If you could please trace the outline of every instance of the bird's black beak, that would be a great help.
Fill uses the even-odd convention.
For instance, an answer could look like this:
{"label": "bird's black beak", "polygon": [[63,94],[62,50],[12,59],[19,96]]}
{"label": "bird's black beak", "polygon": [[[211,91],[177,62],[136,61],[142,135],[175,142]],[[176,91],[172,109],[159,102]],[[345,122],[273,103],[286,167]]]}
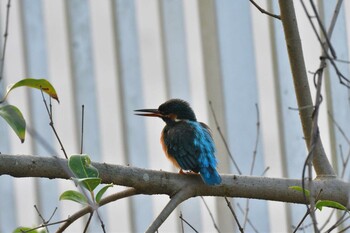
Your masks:
{"label": "bird's black beak", "polygon": [[159,109],[139,109],[137,110],[133,110],[137,113],[134,114],[140,116],[157,117],[163,117],[163,114],[162,113],[157,110]]}

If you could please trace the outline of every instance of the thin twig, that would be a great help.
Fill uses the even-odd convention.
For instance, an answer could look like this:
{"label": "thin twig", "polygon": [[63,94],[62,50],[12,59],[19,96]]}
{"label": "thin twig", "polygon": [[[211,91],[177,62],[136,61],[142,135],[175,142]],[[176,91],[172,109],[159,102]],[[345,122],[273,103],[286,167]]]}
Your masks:
{"label": "thin twig", "polygon": [[242,173],[232,155],[226,140],[221,130],[218,122],[216,116],[215,112],[213,108],[212,103],[213,102],[209,101],[209,104],[211,112],[213,116],[216,127],[217,130],[224,144],[229,156],[235,167],[239,175],[243,174]]}
{"label": "thin twig", "polygon": [[[309,173],[308,181],[310,193],[309,200],[310,207],[306,204],[306,205],[308,212],[309,212],[313,222],[315,232],[318,232],[317,225],[314,212],[315,211],[311,211],[311,209],[314,209],[315,202],[313,196],[312,177],[312,162],[311,162],[313,157],[316,144],[317,143],[312,143],[311,146],[310,151],[304,163],[302,173],[302,189],[305,190],[305,177],[306,167],[308,167],[308,175]],[[307,197],[306,196],[305,192],[303,192],[303,197],[305,201],[305,203],[307,203]]]}
{"label": "thin twig", "polygon": [[239,222],[239,221],[235,212],[230,202],[226,196],[225,199],[225,200],[229,209],[231,212],[236,222],[240,232],[243,233],[244,233],[244,230]]}
{"label": "thin twig", "polygon": [[243,213],[244,214],[243,229],[246,229],[246,226],[249,214],[249,199],[246,199],[245,210]]}
{"label": "thin twig", "polygon": [[281,17],[280,16],[269,12],[265,10],[256,3],[254,2],[256,1],[250,0],[251,3],[262,13],[277,19],[281,20]]}
{"label": "thin twig", "polygon": [[[72,215],[68,218],[64,222],[59,228],[56,233],[61,233],[65,231],[70,225],[78,219],[85,215],[94,211],[92,207],[89,205],[80,210]],[[99,206],[102,206],[120,199],[132,196],[138,194],[137,190],[133,188],[130,188],[125,190],[108,196],[100,200]]]}
{"label": "thin twig", "polygon": [[[258,233],[258,231],[251,221],[249,220],[251,219],[247,218],[247,222],[251,228],[252,228],[255,233]],[[244,210],[243,209],[240,205],[241,204],[237,203],[237,206],[239,210],[240,210],[242,214],[244,214]]]}
{"label": "thin twig", "polygon": [[216,223],[212,213],[209,208],[209,207],[203,197],[201,195],[201,198],[211,218],[212,222],[214,226],[217,231],[218,232],[220,233],[220,231]]}
{"label": "thin twig", "polygon": [[339,233],[347,232],[348,229],[349,231],[350,227],[350,226],[348,226],[338,232]]}
{"label": "thin twig", "polygon": [[[48,223],[49,223],[49,219],[48,221],[45,220],[38,209],[36,205],[34,205],[34,207],[36,211],[37,212],[39,217],[42,221],[42,222],[44,225]],[[46,231],[49,232],[48,229],[48,228],[49,227],[45,226]],[[57,208],[56,208],[54,212],[55,214],[55,212]]]}
{"label": "thin twig", "polygon": [[49,110],[42,88],[40,88],[41,90],[42,98],[46,109],[50,120],[50,123],[49,124],[53,131],[61,147],[61,149],[63,152],[66,159],[68,159],[68,157],[63,145],[63,144],[54,126],[54,124],[52,116],[52,111]]}
{"label": "thin twig", "polygon": [[187,221],[183,218],[182,213],[181,211],[180,214],[179,218],[181,219],[182,230],[184,233],[183,222],[187,224],[194,232],[198,233],[198,231]]}
{"label": "thin twig", "polygon": [[293,232],[294,233],[295,233],[299,230],[301,229],[301,225],[302,225],[306,218],[310,213],[309,209],[307,209],[306,212],[303,217],[300,221],[299,223],[295,228]]}
{"label": "thin twig", "polygon": [[338,59],[332,59],[336,62],[348,64],[350,64],[350,61],[346,60]]}
{"label": "thin twig", "polygon": [[[258,104],[256,103],[255,105],[256,109],[256,113],[257,117],[256,126],[257,131],[256,136],[255,144],[254,148],[252,161],[250,171],[250,175],[253,175],[253,172],[255,164],[258,147],[260,135],[260,117]],[[246,210],[244,214],[244,218],[243,227],[245,229],[247,222],[250,208],[249,207],[249,203],[250,203],[249,199],[246,199]]]}
{"label": "thin twig", "polygon": [[5,30],[4,35],[4,40],[2,54],[0,66],[0,83],[3,78],[4,66],[5,58],[7,43],[9,28],[9,20],[10,14],[11,0],[8,0],[7,6]]}
{"label": "thin twig", "polygon": [[87,222],[84,229],[83,233],[86,233],[89,225],[90,223],[94,212],[90,212],[90,214]]}
{"label": "thin twig", "polygon": [[341,134],[348,144],[349,146],[350,144],[350,140],[342,128],[338,123],[330,112],[329,110],[328,113],[328,114],[331,120]]}
{"label": "thin twig", "polygon": [[261,176],[265,176],[267,172],[270,168],[269,166],[265,168],[261,175]]}
{"label": "thin twig", "polygon": [[101,224],[101,227],[103,231],[103,233],[106,233],[105,225],[99,213],[98,209],[95,210],[95,211],[99,220]]}
{"label": "thin twig", "polygon": [[256,134],[255,146],[254,147],[252,163],[251,164],[250,175],[253,175],[253,172],[255,164],[256,158],[258,147],[260,135],[260,120],[259,109],[258,104],[255,104],[257,117],[256,128],[257,131]]}
{"label": "thin twig", "polygon": [[[332,50],[332,46],[330,42],[331,37],[340,11],[340,7],[341,7],[343,1],[341,0],[338,1],[336,6],[334,12],[329,28],[327,34],[325,33],[325,29],[323,29],[324,33],[324,37],[327,43],[322,42],[321,38],[316,27],[313,22],[312,18],[307,9],[303,1],[304,0],[301,0],[301,3],[305,12],[308,18],[314,32],[320,44],[323,51],[323,53],[321,57],[321,63],[324,63],[322,66],[324,68],[326,64],[325,63],[325,59],[328,59],[333,67],[338,77],[340,84],[341,84],[349,88],[350,88],[350,80],[343,75],[338,68],[335,62],[334,61],[335,56],[333,58],[328,55],[328,49]],[[314,12],[319,23],[321,23],[321,22],[315,7]],[[311,3],[312,5],[312,1],[310,1]],[[332,55],[335,55],[335,51],[334,54]]]}
{"label": "thin twig", "polygon": [[333,57],[332,59],[336,59],[337,57],[336,53],[330,41],[330,38],[333,31],[333,27],[331,27],[331,32],[329,33],[327,33],[325,28],[322,22],[315,5],[313,1],[314,0],[310,0],[310,4],[313,10],[315,16],[318,23],[318,25],[322,32],[326,43]]}
{"label": "thin twig", "polygon": [[26,230],[27,231],[21,230],[21,233],[30,233],[38,229],[45,227],[45,228],[51,226],[60,224],[65,222],[69,220],[67,219],[63,220],[61,220],[56,222],[41,224],[39,226]]}
{"label": "thin twig", "polygon": [[82,119],[81,130],[81,143],[80,154],[84,153],[83,152],[84,135],[84,105],[82,105],[82,117],[81,121]]}
{"label": "thin twig", "polygon": [[[320,142],[318,141],[320,140],[318,123],[319,109],[322,100],[321,93],[323,68],[320,68],[315,74],[315,76],[318,75],[317,83],[317,87],[315,101],[316,101],[315,106],[315,108],[313,114],[313,120],[311,141],[311,145],[315,145]],[[317,225],[317,222],[315,214],[315,204],[316,202],[313,195],[314,189],[313,190],[312,175],[312,162],[314,155],[314,149],[310,154],[310,158],[308,161],[308,168],[309,180],[310,198],[309,196],[310,204],[310,209],[313,211],[310,211],[310,215],[313,223],[314,229],[315,232],[319,232]]]}
{"label": "thin twig", "polygon": [[343,215],[338,219],[336,223],[335,223],[326,231],[324,232],[328,233],[332,231],[336,228],[342,224],[350,218],[349,216],[345,218],[345,217],[347,214],[348,213],[344,211]]}
{"label": "thin twig", "polygon": [[324,222],[322,226],[320,227],[320,231],[324,231],[323,230],[331,220],[331,219],[335,212],[335,209],[332,209],[332,210],[328,217]]}
{"label": "thin twig", "polygon": [[179,218],[183,221],[180,221],[181,225],[180,224],[181,228],[181,232],[184,233],[184,226],[183,222],[184,224],[184,219],[182,219],[182,211],[180,211],[180,213]]}
{"label": "thin twig", "polygon": [[344,163],[343,164],[343,169],[341,174],[341,178],[344,178],[347,165],[348,165],[350,157],[350,150],[349,150],[346,158]]}
{"label": "thin twig", "polygon": [[[299,230],[301,229],[301,225],[302,225],[306,218],[311,212],[310,208],[307,208],[307,210],[305,214],[297,226],[294,230],[293,233],[294,233]],[[320,199],[319,198],[323,190],[321,189],[317,195],[315,199],[316,201]],[[312,210],[314,211],[313,212],[317,209],[316,208]]]}

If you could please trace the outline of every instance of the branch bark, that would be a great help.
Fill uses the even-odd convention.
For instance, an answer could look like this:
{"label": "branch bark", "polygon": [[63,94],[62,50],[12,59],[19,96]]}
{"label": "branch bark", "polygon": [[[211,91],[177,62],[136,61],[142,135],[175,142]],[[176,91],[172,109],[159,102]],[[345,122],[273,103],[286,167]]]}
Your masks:
{"label": "branch bark", "polygon": [[[86,214],[91,213],[93,213],[94,209],[90,206],[86,206],[74,214],[68,217],[68,218],[59,228],[56,232],[57,233],[61,233],[65,231],[72,223]],[[99,206],[102,206],[114,201],[127,197],[129,197],[138,194],[136,190],[132,188],[125,190],[118,193],[113,194],[102,199],[101,198],[101,203],[100,201]]]}
{"label": "branch bark", "polygon": [[[103,183],[107,184],[112,183],[119,185],[136,188],[138,194],[144,194],[148,195],[157,194],[164,194],[172,197],[181,190],[191,187],[191,193],[190,197],[203,196],[234,197],[260,199],[285,202],[305,204],[305,199],[301,193],[291,190],[287,187],[294,186],[301,186],[301,181],[296,179],[292,179],[261,177],[230,175],[222,174],[222,184],[217,186],[209,186],[204,184],[199,175],[186,175],[161,171],[157,171],[133,167],[92,162],[92,165],[98,169]],[[53,179],[57,178],[64,179],[70,179],[70,175],[65,172],[68,169],[67,160],[54,157],[42,157],[26,155],[10,155],[0,154],[0,175],[9,175],[15,177],[36,177]],[[322,190],[319,199],[336,201],[348,207],[349,192],[350,185],[347,183],[335,178],[324,177],[313,181],[313,185],[314,193],[318,193]],[[309,187],[307,182],[305,182],[307,188]]]}
{"label": "branch bark", "polygon": [[[312,120],[313,110],[313,103],[310,90],[303,54],[302,46],[298,29],[297,21],[294,9],[293,1],[279,0],[279,3],[281,15],[281,20],[283,25],[290,63],[292,72],[295,91],[304,135],[307,147],[309,151],[313,148],[314,150],[313,163],[317,176],[335,176],[334,171],[326,156],[321,139],[312,140],[312,136],[313,124]],[[315,146],[311,145],[314,140]]]}

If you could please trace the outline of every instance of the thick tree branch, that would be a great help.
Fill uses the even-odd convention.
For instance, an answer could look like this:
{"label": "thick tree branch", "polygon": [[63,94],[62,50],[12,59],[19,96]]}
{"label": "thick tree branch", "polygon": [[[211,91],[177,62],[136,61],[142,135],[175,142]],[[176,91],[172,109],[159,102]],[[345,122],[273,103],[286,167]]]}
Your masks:
{"label": "thick tree branch", "polygon": [[[209,196],[234,197],[260,199],[296,203],[306,203],[302,194],[292,190],[287,187],[294,186],[301,186],[301,180],[291,179],[262,177],[227,175],[222,175],[223,180],[221,185],[215,186],[209,186],[204,184],[199,175],[185,175],[161,171],[157,171],[125,166],[102,163],[92,163],[99,171],[103,183],[112,183],[119,185],[135,188],[139,194],[165,194],[171,197],[187,187],[191,187],[191,197],[200,196]],[[0,154],[0,175],[9,175],[15,177],[37,177],[53,179],[55,178],[70,179],[69,175],[64,171],[68,169],[67,160],[53,157],[43,157],[24,155],[10,155]],[[325,177],[313,181],[313,185],[314,193],[318,193],[322,189],[319,199],[336,201],[348,207],[349,192],[349,184],[338,179]],[[306,189],[310,186],[305,182]]]}
{"label": "thick tree branch", "polygon": [[[311,96],[303,54],[302,46],[299,34],[296,16],[294,9],[293,1],[279,0],[280,11],[281,13],[281,18],[284,30],[285,36],[291,68],[296,96],[304,135],[309,152],[313,147],[314,149],[313,163],[317,176],[335,176],[334,171],[327,158],[320,138],[316,140],[312,140],[312,132],[313,126],[312,117],[314,108]],[[312,141],[313,141],[317,144],[312,146]]]}

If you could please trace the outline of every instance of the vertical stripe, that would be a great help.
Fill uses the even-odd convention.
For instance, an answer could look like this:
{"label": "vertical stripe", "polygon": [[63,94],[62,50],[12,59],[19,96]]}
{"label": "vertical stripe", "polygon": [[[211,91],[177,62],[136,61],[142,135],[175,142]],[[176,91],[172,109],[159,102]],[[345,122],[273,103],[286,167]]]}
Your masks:
{"label": "vertical stripe", "polygon": [[[143,106],[139,54],[138,35],[136,29],[136,23],[135,6],[133,0],[114,0],[115,33],[117,42],[116,47],[118,66],[120,87],[121,97],[120,95],[124,125],[124,131],[125,149],[128,163],[132,166],[143,167],[147,168],[148,161],[147,148],[145,134],[145,123],[143,119],[133,115],[133,110]],[[133,232],[141,232],[145,230],[152,221],[152,202],[150,197],[143,196],[139,197],[131,198],[131,216],[134,220],[131,224],[131,228]]]}
{"label": "vertical stripe", "polygon": [[[92,45],[89,2],[82,0],[71,0],[66,2],[67,12],[68,10],[69,36],[73,78],[74,95],[76,118],[76,126],[80,132],[82,120],[82,105],[84,105],[84,133],[83,137],[84,143],[83,148],[83,152],[89,155],[92,160],[99,161],[101,158],[100,133],[98,114],[96,88],[96,82],[104,80],[95,80],[94,66],[94,62],[92,50]],[[97,218],[94,218],[94,223],[89,229],[95,232],[100,230],[100,224]],[[99,210],[99,214],[105,219],[103,210]],[[80,138],[83,136],[79,133]]]}
{"label": "vertical stripe", "polygon": [[[253,175],[259,175],[265,170],[261,135],[259,135],[260,142],[256,150],[257,154],[254,160],[254,153],[257,133],[257,115],[256,104],[258,104],[258,91],[256,77],[256,70],[254,48],[253,44],[250,9],[250,3],[247,1],[226,1],[216,1],[216,13],[218,29],[219,46],[225,107],[227,131],[227,141],[240,169],[243,174],[250,174],[251,168],[254,164]],[[266,232],[270,231],[268,222],[259,217],[268,215],[266,202],[254,200],[250,200],[249,207],[246,200],[235,200],[239,205],[249,210],[248,216],[256,228]],[[236,212],[240,219],[245,218],[245,213]],[[247,225],[246,231],[254,231],[251,227]],[[236,170],[231,163],[231,170],[236,173]]]}

